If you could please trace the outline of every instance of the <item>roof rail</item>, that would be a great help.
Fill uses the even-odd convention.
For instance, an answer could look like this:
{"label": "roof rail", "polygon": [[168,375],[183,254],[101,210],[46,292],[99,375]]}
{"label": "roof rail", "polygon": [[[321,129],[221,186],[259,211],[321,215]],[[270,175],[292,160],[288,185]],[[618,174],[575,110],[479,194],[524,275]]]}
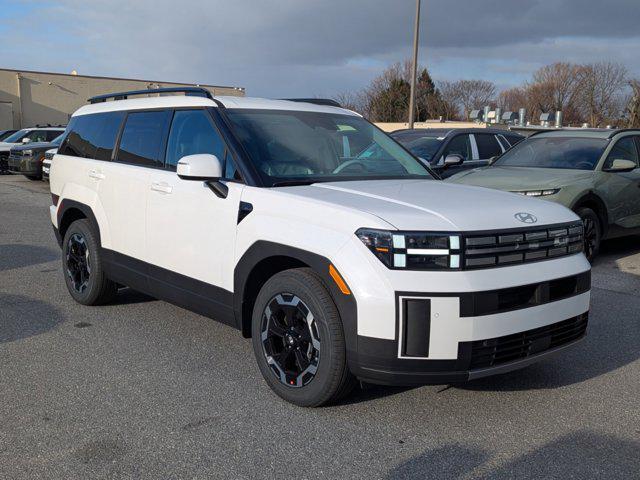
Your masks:
{"label": "roof rail", "polygon": [[104,102],[108,99],[118,100],[122,100],[126,99],[130,96],[137,95],[145,95],[163,93],[183,93],[187,96],[195,96],[208,98],[215,101],[210,91],[201,87],[165,87],[153,89],[128,91],[95,96],[88,99],[88,102],[92,104]]}
{"label": "roof rail", "polygon": [[608,137],[610,139],[614,136],[620,133],[624,133],[626,132],[633,131],[637,132],[640,131],[640,128],[623,128],[615,129],[615,128],[610,130],[612,130]]}
{"label": "roof rail", "polygon": [[309,103],[319,105],[330,106],[342,108],[342,106],[336,101],[332,99],[316,98],[287,98],[281,100]]}

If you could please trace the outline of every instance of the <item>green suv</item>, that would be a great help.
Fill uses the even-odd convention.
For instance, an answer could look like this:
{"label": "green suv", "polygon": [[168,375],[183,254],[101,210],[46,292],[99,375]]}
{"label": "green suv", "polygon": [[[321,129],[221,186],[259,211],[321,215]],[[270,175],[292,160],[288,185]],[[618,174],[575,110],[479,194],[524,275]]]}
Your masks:
{"label": "green suv", "polygon": [[447,181],[499,189],[556,202],[568,207],[583,219],[585,233],[585,253],[590,260],[597,254],[602,239],[627,235],[640,234],[640,130],[582,129],[565,129],[534,134],[495,159],[490,166],[466,171],[450,177]]}

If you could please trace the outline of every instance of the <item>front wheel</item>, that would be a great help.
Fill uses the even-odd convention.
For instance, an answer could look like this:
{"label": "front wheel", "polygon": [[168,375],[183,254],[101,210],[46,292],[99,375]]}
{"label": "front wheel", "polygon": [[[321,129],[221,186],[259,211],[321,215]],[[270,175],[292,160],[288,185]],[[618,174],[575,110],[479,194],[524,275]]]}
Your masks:
{"label": "front wheel", "polygon": [[259,368],[266,382],[274,392],[287,401],[300,406],[313,407],[333,402],[350,392],[355,384],[355,379],[349,371],[346,362],[346,352],[343,328],[338,311],[329,293],[319,277],[312,269],[300,268],[278,273],[266,282],[256,300],[252,317],[252,343]]}
{"label": "front wheel", "polygon": [[575,213],[582,219],[584,228],[584,254],[591,263],[599,252],[602,235],[602,227],[599,219],[596,213],[589,208],[579,208]]}

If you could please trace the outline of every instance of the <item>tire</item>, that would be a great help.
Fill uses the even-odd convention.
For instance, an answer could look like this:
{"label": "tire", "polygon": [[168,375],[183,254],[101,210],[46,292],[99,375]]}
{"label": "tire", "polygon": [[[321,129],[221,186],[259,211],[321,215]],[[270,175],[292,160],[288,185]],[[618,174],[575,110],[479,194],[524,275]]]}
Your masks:
{"label": "tire", "polygon": [[[351,391],[357,382],[346,365],[346,351],[343,327],[338,311],[330,295],[319,276],[312,269],[300,268],[280,272],[266,282],[257,296],[252,317],[252,342],[258,366],[266,382],[275,393],[288,402],[305,407],[316,407],[337,401]],[[268,319],[266,314],[267,308],[271,314]]]}
{"label": "tire", "polygon": [[99,305],[111,302],[117,293],[117,285],[106,277],[103,267],[100,248],[96,233],[88,220],[82,219],[74,222],[70,225],[65,234],[62,247],[62,264],[65,281],[70,294],[79,303],[85,305]]}
{"label": "tire", "polygon": [[576,214],[582,219],[584,226],[584,254],[591,263],[599,252],[602,236],[602,226],[598,215],[590,208],[583,207],[576,210]]}

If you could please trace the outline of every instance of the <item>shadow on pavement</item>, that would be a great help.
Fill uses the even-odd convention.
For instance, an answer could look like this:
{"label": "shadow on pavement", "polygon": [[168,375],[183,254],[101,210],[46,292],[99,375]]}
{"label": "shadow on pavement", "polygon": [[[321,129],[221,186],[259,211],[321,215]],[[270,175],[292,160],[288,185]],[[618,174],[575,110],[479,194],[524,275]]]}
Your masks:
{"label": "shadow on pavement", "polygon": [[24,267],[49,262],[60,258],[60,253],[51,249],[39,246],[23,244],[4,244],[0,246],[0,271]]}
{"label": "shadow on pavement", "polygon": [[16,295],[0,294],[0,344],[15,341],[44,333],[52,329],[64,321],[64,317],[56,308],[49,304],[42,301],[21,295]]}
{"label": "shadow on pavement", "polygon": [[[619,438],[615,436],[592,431],[582,430],[563,436],[524,455],[489,470],[484,469],[472,478],[533,478],[556,479],[617,478],[615,479],[637,478],[640,471],[640,442]],[[387,475],[386,479],[469,478],[470,473],[475,469],[482,466],[490,457],[487,451],[455,444],[427,451],[420,455],[412,458],[396,467]]]}

